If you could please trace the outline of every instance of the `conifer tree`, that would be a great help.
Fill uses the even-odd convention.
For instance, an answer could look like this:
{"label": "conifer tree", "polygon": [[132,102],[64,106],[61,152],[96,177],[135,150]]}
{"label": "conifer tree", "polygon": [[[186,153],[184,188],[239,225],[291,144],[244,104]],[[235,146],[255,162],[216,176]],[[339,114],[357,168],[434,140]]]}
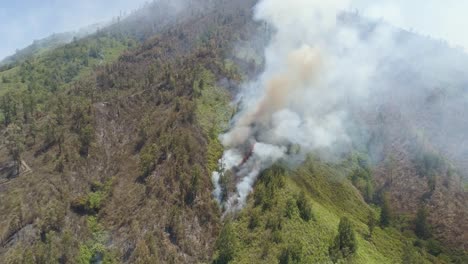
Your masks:
{"label": "conifer tree", "polygon": [[431,234],[429,225],[427,219],[428,213],[426,208],[421,206],[418,210],[415,221],[415,232],[418,237],[422,239],[427,239],[431,237]]}
{"label": "conifer tree", "polygon": [[390,226],[392,218],[392,214],[388,194],[384,194],[383,198],[383,202],[381,211],[380,216],[380,224],[382,227],[386,227]]}
{"label": "conifer tree", "polygon": [[330,259],[335,263],[340,259],[349,257],[357,251],[357,242],[353,228],[350,220],[346,217],[342,217],[339,224],[338,230],[338,234],[329,249]]}

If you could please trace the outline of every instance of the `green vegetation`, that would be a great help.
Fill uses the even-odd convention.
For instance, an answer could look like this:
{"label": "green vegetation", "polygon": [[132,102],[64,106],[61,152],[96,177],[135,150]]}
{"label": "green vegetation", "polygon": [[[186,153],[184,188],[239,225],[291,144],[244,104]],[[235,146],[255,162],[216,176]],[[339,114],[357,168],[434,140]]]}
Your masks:
{"label": "green vegetation", "polygon": [[375,217],[375,214],[372,209],[370,212],[369,210],[369,214],[367,223],[369,231],[369,238],[372,239],[372,236],[375,228],[377,224],[377,221]]}
{"label": "green vegetation", "polygon": [[314,218],[312,211],[312,209],[310,203],[306,197],[306,196],[305,192],[301,192],[301,193],[297,199],[296,203],[298,208],[300,217],[305,221],[308,221]]}
{"label": "green vegetation", "polygon": [[370,203],[374,202],[374,182],[372,176],[371,170],[368,163],[367,159],[361,154],[353,154],[350,158],[356,165],[349,178],[353,184],[360,192],[364,198],[366,202]]}
{"label": "green vegetation", "polygon": [[382,203],[382,207],[380,215],[380,223],[381,227],[388,227],[390,226],[392,222],[393,216],[392,210],[390,204],[390,199],[388,194],[386,193],[383,194]]}
{"label": "green vegetation", "polygon": [[419,238],[423,239],[427,239],[431,237],[431,233],[427,217],[428,217],[428,213],[426,208],[422,207],[421,206],[418,210],[415,221],[414,226],[415,224],[415,233]]}
{"label": "green vegetation", "polygon": [[[0,133],[5,136],[0,145],[0,170],[19,170],[24,163],[32,168],[29,174],[0,178],[0,229],[1,263],[315,263],[345,262],[354,263],[466,263],[465,251],[451,251],[429,236],[427,216],[423,211],[415,219],[414,226],[419,239],[410,231],[402,233],[398,222],[401,217],[393,213],[389,198],[383,195],[381,208],[377,206],[382,190],[377,190],[371,167],[364,155],[355,153],[339,163],[327,163],[311,154],[301,166],[292,169],[281,162],[262,172],[245,209],[237,214],[224,216],[212,197],[211,172],[216,169],[223,150],[217,136],[226,130],[235,111],[230,102],[241,81],[252,77],[261,70],[262,62],[256,47],[246,40],[261,33],[266,40],[271,32],[249,18],[254,1],[207,1],[178,15],[164,13],[173,3],[169,0],[162,0],[147,5],[147,9],[90,36],[59,47],[28,56],[0,68]],[[234,43],[244,46],[237,57],[230,57]],[[226,190],[232,190],[234,183],[224,176],[222,184]],[[423,170],[432,171],[440,166],[424,165]],[[422,164],[438,163],[428,156]],[[404,222],[412,223],[413,216],[408,216]]]}
{"label": "green vegetation", "polygon": [[72,201],[71,205],[72,209],[73,209],[79,213],[94,215],[94,214],[98,213],[101,208],[104,201],[110,194],[111,189],[112,185],[112,178],[104,184],[97,182],[92,184],[90,193],[84,196],[77,197],[76,199]]}
{"label": "green vegetation", "polygon": [[5,133],[6,135],[5,139],[6,141],[5,143],[8,150],[8,152],[12,158],[14,162],[15,171],[14,176],[19,175],[20,171],[21,163],[21,159],[22,153],[24,150],[24,138],[23,133],[21,130],[21,128],[16,125],[12,124],[13,125],[8,126]]}
{"label": "green vegetation", "polygon": [[353,255],[357,250],[357,243],[354,231],[352,225],[350,221],[347,217],[342,217],[339,224],[338,229],[338,233],[329,249],[330,257],[333,263],[337,263],[341,259],[345,259]]}
{"label": "green vegetation", "polygon": [[101,225],[98,220],[95,216],[89,216],[87,219],[87,224],[88,228],[93,238],[85,243],[80,244],[79,249],[79,253],[76,262],[80,264],[97,263],[110,264],[114,263],[118,263],[114,254],[107,249],[104,245],[108,239],[108,235]]}
{"label": "green vegetation", "polygon": [[229,263],[234,259],[235,255],[235,250],[238,246],[238,242],[236,236],[235,231],[230,223],[225,223],[223,228],[216,243],[219,250],[214,262],[216,264],[225,264]]}
{"label": "green vegetation", "polygon": [[[263,172],[245,209],[229,224],[236,242],[233,249],[229,249],[229,256],[233,256],[233,263],[329,263],[333,261],[341,262],[345,258],[347,263],[400,263],[405,256],[406,241],[417,241],[415,235],[401,233],[393,227],[383,228],[377,226],[378,220],[375,216],[380,212],[362,201],[361,195],[345,177],[354,166],[360,166],[356,163],[350,164],[348,160],[336,165],[324,163],[310,156],[305,164],[294,170],[287,169],[279,164]],[[411,254],[417,255],[424,264],[436,261],[426,247],[420,248],[410,245]],[[314,221],[307,221],[301,217],[300,207],[303,202],[296,202],[303,199],[310,205]],[[218,252],[227,250],[222,243],[217,243]]]}
{"label": "green vegetation", "polygon": [[229,106],[230,98],[229,94],[227,90],[216,85],[215,75],[206,69],[202,69],[198,79],[194,83],[194,90],[197,95],[196,104],[196,114],[198,122],[206,135],[208,135],[208,145],[207,158],[209,171],[215,171],[218,166],[218,161],[222,154],[223,148],[218,139],[219,134],[225,130],[233,111]]}
{"label": "green vegetation", "polygon": [[302,263],[303,253],[303,249],[301,244],[299,240],[289,245],[284,249],[283,249],[279,258],[279,263],[282,264],[297,264]]}

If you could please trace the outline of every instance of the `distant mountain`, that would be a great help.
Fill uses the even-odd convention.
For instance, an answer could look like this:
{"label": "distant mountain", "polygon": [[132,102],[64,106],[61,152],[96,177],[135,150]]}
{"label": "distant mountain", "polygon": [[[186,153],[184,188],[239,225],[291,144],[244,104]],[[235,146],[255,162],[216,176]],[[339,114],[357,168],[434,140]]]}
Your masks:
{"label": "distant mountain", "polygon": [[48,50],[51,50],[58,47],[71,42],[72,40],[81,38],[93,33],[94,33],[99,29],[105,27],[108,23],[97,23],[90,26],[85,27],[77,31],[73,32],[69,32],[53,34],[43,39],[36,40],[30,45],[23,49],[16,51],[14,55],[9,56],[0,61],[0,67],[6,65],[14,63],[23,61],[34,56],[42,53]]}

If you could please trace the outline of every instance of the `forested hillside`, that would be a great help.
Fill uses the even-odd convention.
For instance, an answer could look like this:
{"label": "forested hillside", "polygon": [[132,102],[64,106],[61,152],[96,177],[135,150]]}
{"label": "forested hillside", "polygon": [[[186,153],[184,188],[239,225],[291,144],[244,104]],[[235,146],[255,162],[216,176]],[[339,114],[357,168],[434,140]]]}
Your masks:
{"label": "forested hillside", "polygon": [[[227,130],[238,108],[233,102],[243,84],[256,78],[264,68],[264,49],[275,29],[253,19],[253,9],[257,0],[161,0],[147,4],[143,8],[88,36],[9,62],[0,71],[0,263],[378,263],[467,263],[466,242],[468,238],[467,193],[463,188],[461,167],[436,142],[426,142],[432,123],[406,125],[405,115],[395,114],[392,105],[375,113],[363,113],[359,121],[368,129],[369,141],[365,147],[358,146],[331,162],[312,152],[299,166],[280,161],[261,173],[244,209],[234,213],[225,213],[213,196],[212,172],[216,170],[224,149],[217,136]],[[234,189],[235,179],[222,182],[224,190]],[[397,128],[411,130],[404,139],[396,132]]]}

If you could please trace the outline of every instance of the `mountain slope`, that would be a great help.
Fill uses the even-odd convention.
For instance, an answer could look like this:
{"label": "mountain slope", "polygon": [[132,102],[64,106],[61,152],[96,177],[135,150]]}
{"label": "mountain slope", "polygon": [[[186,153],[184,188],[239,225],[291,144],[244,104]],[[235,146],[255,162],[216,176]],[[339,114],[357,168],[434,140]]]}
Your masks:
{"label": "mountain slope", "polygon": [[[251,18],[255,0],[175,1],[156,1],[125,19],[88,37],[38,55],[0,74],[7,81],[0,84],[0,112],[2,143],[0,153],[0,263],[210,263],[223,263],[227,258],[234,263],[287,263],[291,260],[301,263],[330,263],[329,248],[336,236],[340,219],[348,216],[356,233],[358,250],[349,263],[465,263],[466,253],[434,244],[436,240],[421,241],[414,234],[411,225],[417,207],[412,200],[420,199],[403,189],[415,176],[413,171],[395,176],[381,163],[385,158],[374,163],[355,153],[336,159],[340,162],[330,163],[316,155],[310,155],[302,166],[292,167],[279,163],[263,173],[245,209],[237,214],[225,216],[212,196],[211,176],[223,151],[217,136],[229,127],[229,121],[236,110],[230,103],[242,83],[256,77],[263,67],[263,50],[273,30]],[[410,213],[408,219],[395,219],[391,227],[376,227],[371,238],[367,224],[370,214],[378,220],[383,198],[388,191],[395,212]],[[453,195],[464,195],[452,181],[453,189],[433,192],[441,202],[459,210],[464,208]],[[403,125],[398,118],[394,123],[382,123],[381,130],[375,128],[376,140],[386,147],[399,140],[380,132]],[[461,213],[458,219],[443,224],[449,229],[436,226],[437,238],[449,240],[460,234],[443,231],[453,230],[467,219]],[[383,150],[390,156],[403,148],[390,149],[369,143],[368,153]],[[426,177],[416,178],[418,194],[426,191]],[[402,156],[401,171],[414,157]],[[376,194],[364,191],[368,187],[376,188]],[[435,184],[442,189],[443,180]],[[386,184],[392,178],[394,185]],[[373,123],[372,116],[366,122]]]}

